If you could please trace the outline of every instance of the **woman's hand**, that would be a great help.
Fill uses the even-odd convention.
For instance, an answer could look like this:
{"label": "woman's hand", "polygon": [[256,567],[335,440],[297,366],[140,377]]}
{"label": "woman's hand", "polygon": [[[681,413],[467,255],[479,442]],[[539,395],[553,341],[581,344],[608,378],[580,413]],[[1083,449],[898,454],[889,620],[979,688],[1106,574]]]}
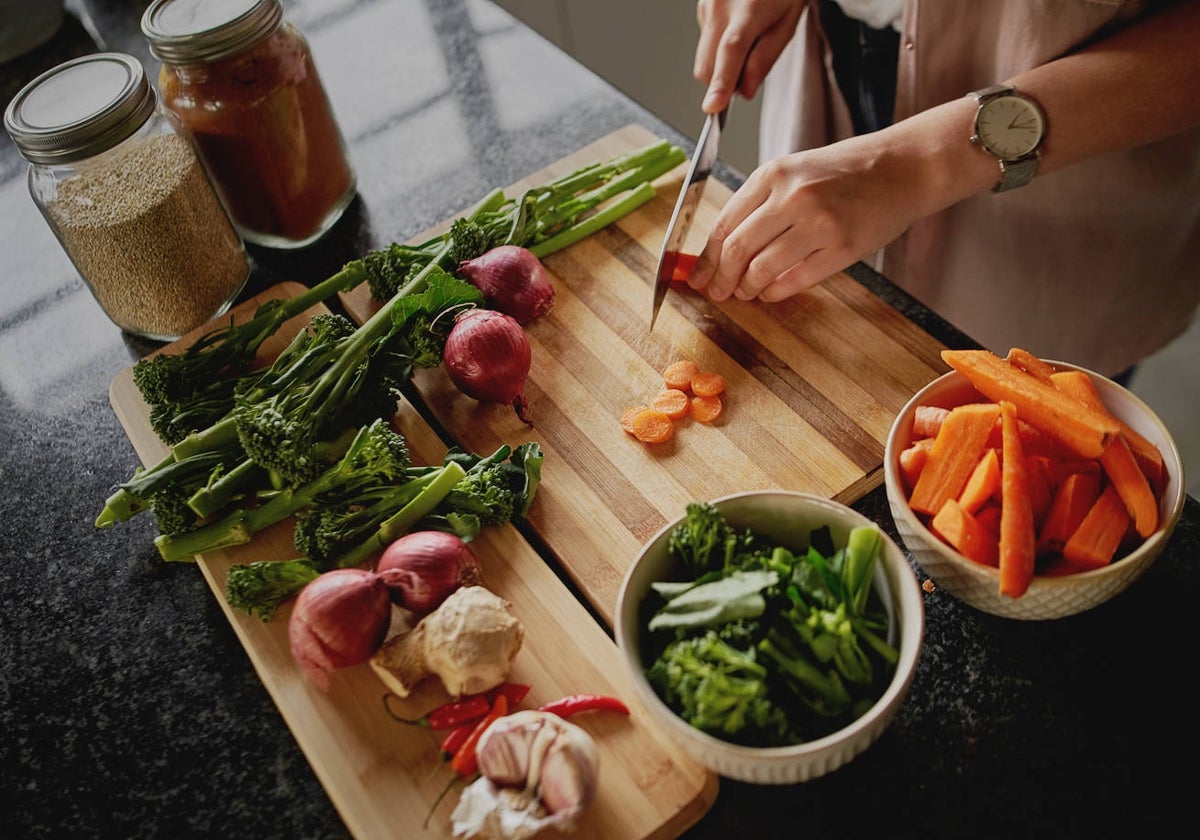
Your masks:
{"label": "woman's hand", "polygon": [[687,284],[716,302],[732,297],[776,302],[811,287],[892,241],[930,208],[926,187],[913,167],[890,152],[883,131],[808,151],[786,155],[756,169],[720,212],[704,248],[690,274]]}
{"label": "woman's hand", "polygon": [[736,91],[748,100],[755,95],[770,70],[795,32],[805,0],[697,0],[697,19],[701,30],[695,56],[693,73],[696,79],[709,85],[701,107],[705,113],[718,113],[728,105]]}

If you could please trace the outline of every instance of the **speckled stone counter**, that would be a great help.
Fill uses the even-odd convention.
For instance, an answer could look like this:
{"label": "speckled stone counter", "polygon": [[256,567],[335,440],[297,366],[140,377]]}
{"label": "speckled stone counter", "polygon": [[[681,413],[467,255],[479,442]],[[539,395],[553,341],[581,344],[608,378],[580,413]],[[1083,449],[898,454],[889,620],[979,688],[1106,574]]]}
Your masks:
{"label": "speckled stone counter", "polygon": [[[24,162],[0,134],[0,710],[0,837],[335,838],[347,831],[277,711],[196,567],[159,561],[149,519],[100,532],[91,524],[112,484],[129,474],[138,461],[107,400],[111,378],[152,347],[124,336],[101,313],[27,196]],[[1142,837],[1191,823],[1193,774],[1188,771],[1200,742],[1191,700],[1193,616],[1200,596],[1200,503],[1191,498],[1166,553],[1130,591],[1083,615],[1053,622],[1016,622],[980,614],[936,589],[925,597],[927,636],[916,681],[894,724],[868,752],[830,776],[796,787],[756,787],[723,780],[718,801],[687,837],[1111,837],[1132,829]],[[250,294],[284,279],[313,283],[373,246],[407,238],[468,205],[492,186],[507,184],[632,121],[690,147],[690,143],[489,3],[454,0],[326,0],[285,3],[290,18],[307,33],[351,150],[361,194],[337,228],[316,246],[292,254],[254,250]],[[154,67],[137,26],[144,3],[95,0],[74,5],[59,36],[35,52],[0,67],[0,91],[5,101],[36,72],[74,55],[105,49],[128,51]],[[864,267],[851,273],[948,345],[971,343]],[[856,505],[895,535],[881,487]]]}

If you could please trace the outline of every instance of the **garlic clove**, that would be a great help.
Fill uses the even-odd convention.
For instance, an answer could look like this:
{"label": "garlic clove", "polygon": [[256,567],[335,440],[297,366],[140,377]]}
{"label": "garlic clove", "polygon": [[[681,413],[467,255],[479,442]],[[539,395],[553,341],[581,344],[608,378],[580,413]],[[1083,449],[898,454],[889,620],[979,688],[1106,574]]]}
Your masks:
{"label": "garlic clove", "polygon": [[[499,720],[486,730],[477,747],[479,768],[484,777],[509,796],[496,796],[493,807],[503,812],[496,815],[494,824],[502,825],[515,819],[513,811],[521,811],[520,825],[528,826],[535,822],[540,827],[555,825],[561,830],[571,830],[578,816],[588,808],[594,799],[598,778],[599,756],[595,741],[586,731],[554,714],[533,710],[526,710],[511,714]],[[535,811],[527,807],[530,800],[539,806]],[[510,838],[515,835],[504,834],[499,836]],[[476,802],[472,808],[482,807]]]}

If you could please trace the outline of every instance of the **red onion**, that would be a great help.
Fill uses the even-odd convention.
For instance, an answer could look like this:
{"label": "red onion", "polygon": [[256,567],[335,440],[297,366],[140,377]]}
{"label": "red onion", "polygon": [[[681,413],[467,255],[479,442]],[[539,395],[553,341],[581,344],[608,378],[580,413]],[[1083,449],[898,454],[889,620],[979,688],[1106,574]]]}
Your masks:
{"label": "red onion", "polygon": [[480,577],[480,565],[469,546],[455,534],[438,531],[417,531],[408,534],[392,542],[384,551],[376,567],[377,574],[387,575],[387,583],[393,601],[421,617],[436,609],[449,595],[461,586],[478,584]]}
{"label": "red onion", "polygon": [[522,421],[532,427],[532,422],[525,414],[527,403],[522,391],[531,366],[531,345],[521,325],[512,317],[496,310],[470,309],[458,315],[444,345],[443,362],[450,379],[461,392],[479,401],[511,404]]}
{"label": "red onion", "polygon": [[386,576],[357,568],[347,568],[323,573],[304,587],[297,598],[289,622],[289,639],[292,655],[309,677],[321,688],[327,687],[329,671],[365,662],[381,645],[390,624],[391,608]]}
{"label": "red onion", "polygon": [[513,244],[494,247],[477,258],[459,263],[458,272],[482,292],[488,307],[509,315],[523,325],[549,312],[555,300],[555,289],[543,264],[530,250]]}

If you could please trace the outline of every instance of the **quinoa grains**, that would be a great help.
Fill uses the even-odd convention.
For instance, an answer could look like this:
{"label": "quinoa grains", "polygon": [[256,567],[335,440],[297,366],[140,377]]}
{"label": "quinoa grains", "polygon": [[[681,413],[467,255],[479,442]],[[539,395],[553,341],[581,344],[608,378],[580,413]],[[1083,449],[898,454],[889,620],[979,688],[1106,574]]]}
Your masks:
{"label": "quinoa grains", "polygon": [[57,228],[61,241],[107,314],[122,328],[139,334],[169,338],[184,334],[222,311],[242,288],[249,270],[242,243],[233,229],[188,142],[174,133],[152,135],[59,183],[57,195],[46,207]]}

